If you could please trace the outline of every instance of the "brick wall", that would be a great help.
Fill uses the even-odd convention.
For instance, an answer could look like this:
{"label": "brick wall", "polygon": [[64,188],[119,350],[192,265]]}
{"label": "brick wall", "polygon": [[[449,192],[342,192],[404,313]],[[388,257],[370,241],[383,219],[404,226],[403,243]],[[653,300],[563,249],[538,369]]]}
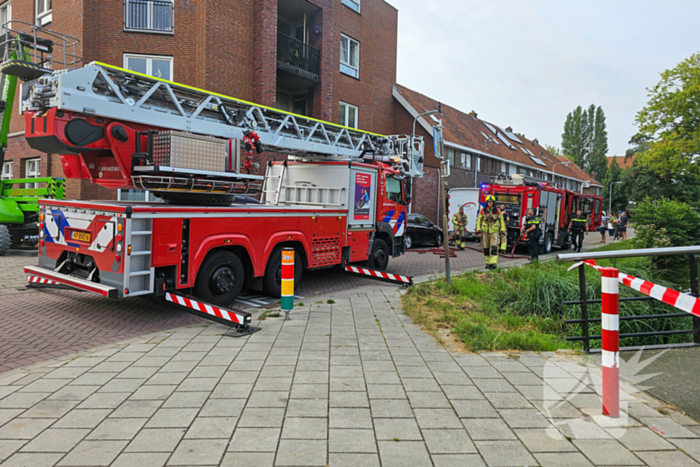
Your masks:
{"label": "brick wall", "polygon": [[[234,2],[223,2],[219,0],[174,0],[174,34],[164,34],[124,31],[124,0],[62,0],[53,3],[53,19],[48,28],[79,38],[84,62],[99,61],[123,67],[125,53],[173,56],[173,77],[175,81],[266,105],[274,106],[276,100],[277,0],[238,0]],[[340,0],[311,0],[321,11],[316,14],[315,23],[321,30],[321,34],[312,36],[312,45],[321,50],[320,83],[314,86],[309,101],[315,118],[338,122],[338,102],[342,100],[359,107],[359,127],[370,131],[387,134],[396,133],[394,105],[391,89],[396,79],[397,10],[382,0],[363,0],[361,15],[340,4]],[[41,157],[42,176],[63,176],[59,155],[49,156],[30,149],[22,135],[10,138],[7,160],[14,160],[14,177],[23,175],[25,158]],[[342,31],[360,42],[360,77],[355,79],[340,73],[340,35]],[[115,191],[102,188],[85,180],[69,180],[67,184],[69,197],[81,199],[116,198]],[[34,0],[13,0],[13,19],[34,22]],[[19,104],[17,100],[11,128],[12,133],[23,132],[24,121],[17,113]],[[410,124],[402,127],[399,133],[410,133]],[[264,163],[264,156],[256,159]]]}
{"label": "brick wall", "polygon": [[[382,0],[367,0],[362,2],[361,15],[336,1],[332,43],[333,51],[331,55],[333,72],[337,81],[330,95],[330,121],[338,121],[339,109],[339,100],[359,107],[358,122],[359,128],[383,134],[393,134],[395,125],[392,121],[393,107],[392,87],[396,82],[397,46],[397,23],[398,11]],[[357,79],[340,72],[340,45],[341,33],[360,42],[359,61],[359,75]],[[328,58],[324,52],[324,59]]]}

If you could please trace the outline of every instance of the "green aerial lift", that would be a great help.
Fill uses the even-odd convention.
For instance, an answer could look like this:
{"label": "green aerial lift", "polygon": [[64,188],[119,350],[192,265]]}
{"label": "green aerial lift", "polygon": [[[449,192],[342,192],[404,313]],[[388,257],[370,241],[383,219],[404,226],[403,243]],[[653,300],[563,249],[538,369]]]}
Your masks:
{"label": "green aerial lift", "polygon": [[[25,81],[32,80],[52,71],[52,55],[54,51],[54,41],[46,37],[56,37],[63,38],[63,61],[66,62],[69,57],[72,64],[76,63],[76,54],[71,55],[65,47],[66,43],[65,36],[40,27],[19,21],[11,21],[2,26],[0,49],[4,60],[0,66],[0,86],[2,90],[0,130],[0,169],[3,165],[8,145],[8,138],[18,79]],[[39,200],[43,198],[64,199],[65,182],[63,178],[44,177],[23,179],[0,180],[0,256],[4,255],[10,247],[16,247],[24,244],[35,245],[38,241],[38,228]],[[24,29],[31,32],[24,32],[18,29]]]}

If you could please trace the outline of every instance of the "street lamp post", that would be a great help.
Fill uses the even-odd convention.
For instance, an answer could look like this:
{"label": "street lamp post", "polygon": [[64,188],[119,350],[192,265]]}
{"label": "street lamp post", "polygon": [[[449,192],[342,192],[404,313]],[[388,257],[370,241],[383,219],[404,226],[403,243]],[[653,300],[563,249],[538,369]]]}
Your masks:
{"label": "street lamp post", "polygon": [[609,193],[609,208],[608,215],[611,215],[612,211],[612,188],[614,184],[620,184],[624,182],[620,181],[615,181],[617,182],[613,182],[610,184]]}
{"label": "street lamp post", "polygon": [[423,113],[416,116],[413,121],[413,126],[412,135],[415,135],[415,130],[417,119],[421,118],[421,117],[440,113],[440,111],[438,110],[433,110],[431,111],[427,111]]}
{"label": "street lamp post", "polygon": [[[443,230],[443,243],[445,254],[445,264],[446,280],[449,285],[451,280],[449,253],[449,248],[447,236],[448,229],[447,210],[447,204],[444,175],[442,172],[442,160],[441,162],[441,167],[438,171],[438,182],[440,186],[440,202],[438,204],[438,224],[440,224],[439,207],[441,203],[443,207],[443,216],[442,220]],[[415,135],[415,128],[417,120],[422,117],[425,116],[437,114],[443,114],[439,109],[425,112],[415,116],[413,123],[413,130],[412,135]],[[443,158],[445,157],[444,138],[435,142],[435,147],[439,146],[439,151]],[[438,120],[434,118],[440,129],[444,128],[442,121]]]}

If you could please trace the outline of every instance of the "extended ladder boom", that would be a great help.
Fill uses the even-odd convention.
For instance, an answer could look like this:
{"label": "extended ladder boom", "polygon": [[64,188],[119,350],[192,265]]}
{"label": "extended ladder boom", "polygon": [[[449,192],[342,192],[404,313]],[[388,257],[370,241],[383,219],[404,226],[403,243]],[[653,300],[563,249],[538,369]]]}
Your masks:
{"label": "extended ladder boom", "polygon": [[347,159],[360,158],[367,153],[388,157],[403,173],[412,177],[422,176],[422,158],[423,144],[421,139],[407,136],[384,136],[290,113],[238,99],[145,75],[98,62],[94,62],[80,69],[48,75],[23,85],[22,94],[22,111],[42,115],[51,109],[101,117],[148,127],[175,130],[228,139],[242,139],[246,130],[254,130],[265,147],[278,152],[309,158],[317,157]]}

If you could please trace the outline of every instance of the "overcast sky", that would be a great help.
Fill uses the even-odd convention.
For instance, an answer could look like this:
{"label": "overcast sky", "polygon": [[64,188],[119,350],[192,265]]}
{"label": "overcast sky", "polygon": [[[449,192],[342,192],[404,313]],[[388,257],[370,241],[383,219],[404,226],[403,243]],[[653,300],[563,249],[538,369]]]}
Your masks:
{"label": "overcast sky", "polygon": [[566,115],[578,105],[587,106],[593,103],[603,107],[606,114],[609,138],[609,155],[624,155],[629,139],[635,132],[634,117],[647,101],[647,89],[658,82],[660,73],[700,50],[700,0],[578,0],[388,0],[399,9],[398,78],[399,83],[466,112],[475,110],[481,118],[504,127],[509,126],[531,139],[537,136],[542,144],[561,146],[561,135]]}

